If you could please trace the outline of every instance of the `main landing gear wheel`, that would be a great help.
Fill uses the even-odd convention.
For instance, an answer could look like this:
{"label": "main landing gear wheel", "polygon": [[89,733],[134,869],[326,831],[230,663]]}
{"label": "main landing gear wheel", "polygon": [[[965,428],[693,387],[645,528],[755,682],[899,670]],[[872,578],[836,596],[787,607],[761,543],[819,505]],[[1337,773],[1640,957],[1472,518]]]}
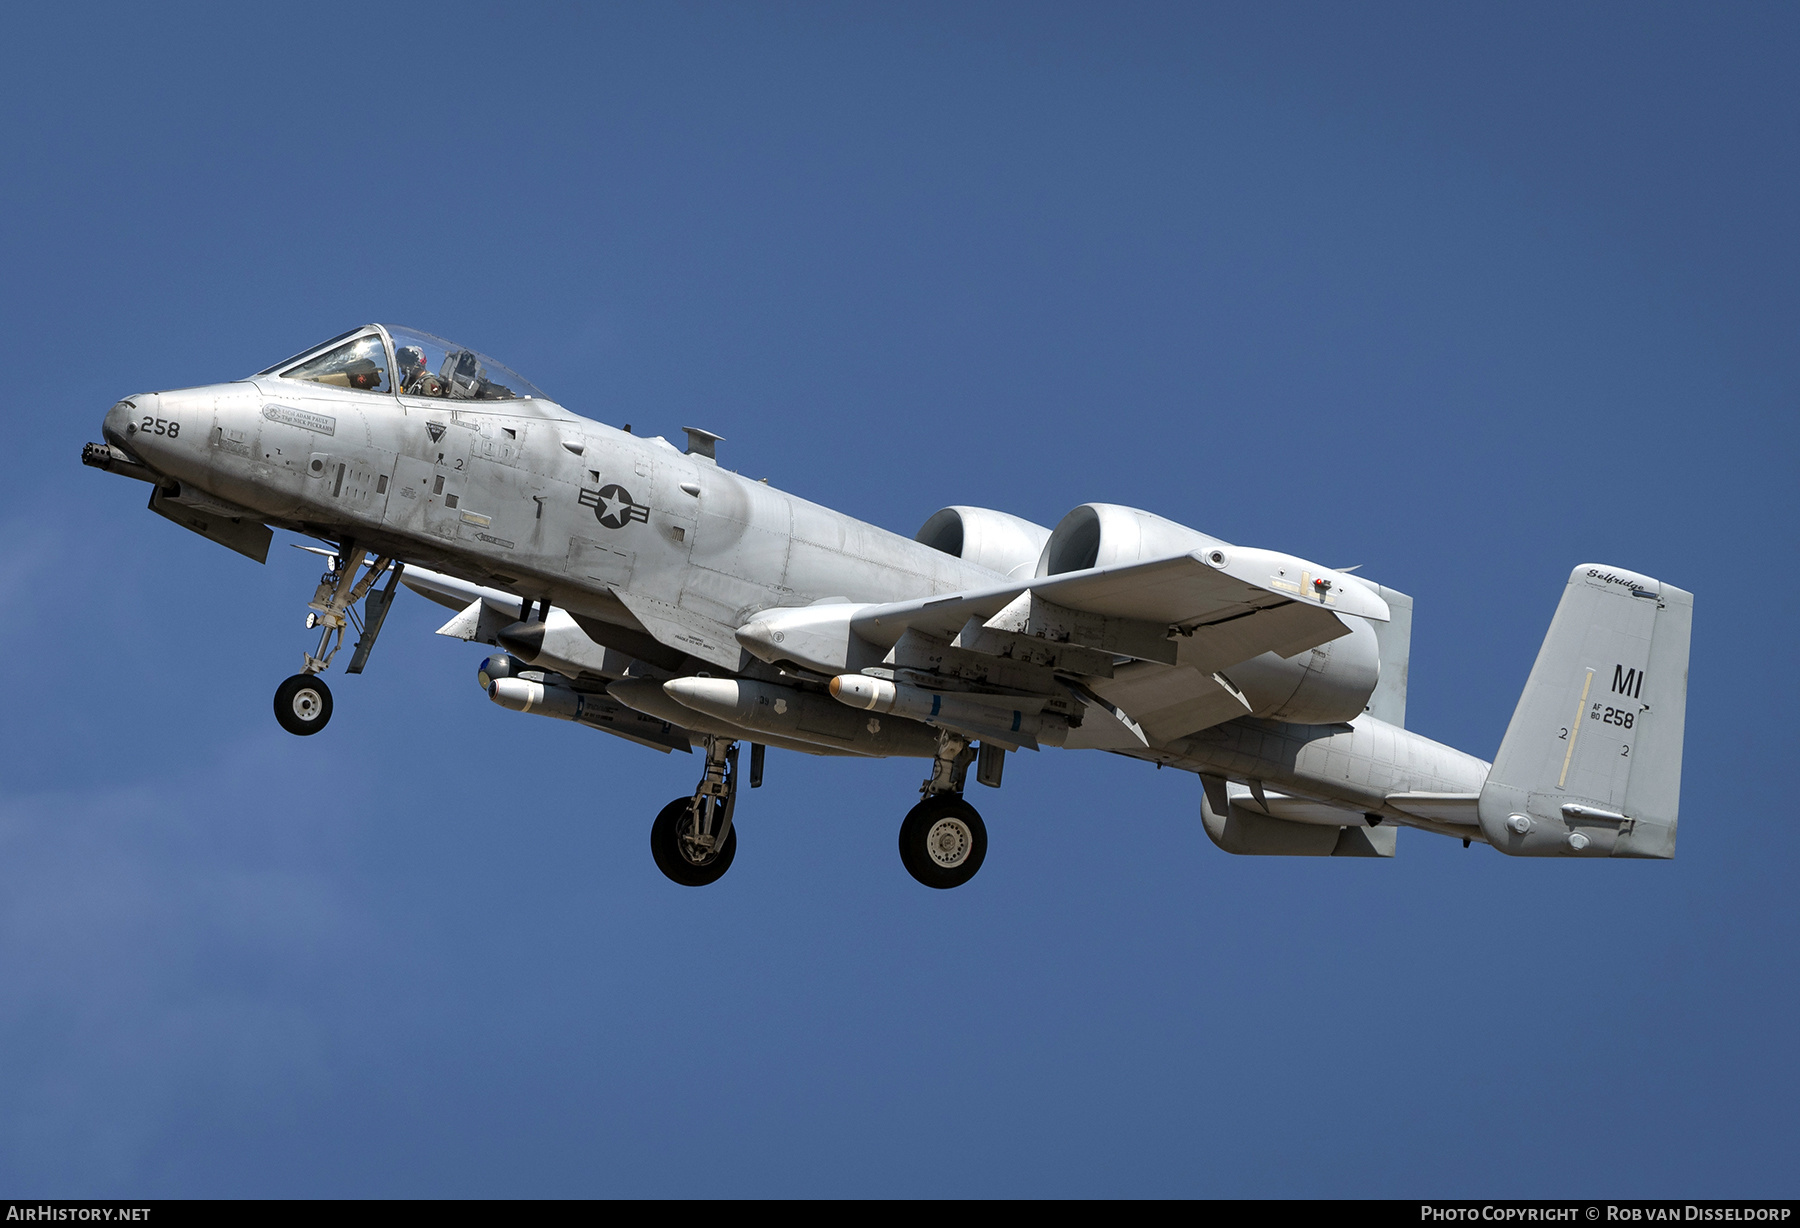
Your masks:
{"label": "main landing gear wheel", "polygon": [[729,868],[735,855],[737,836],[735,826],[728,830],[721,850],[715,852],[696,843],[692,836],[693,797],[682,797],[671,802],[658,814],[652,826],[651,849],[658,868],[675,883],[686,886],[705,886],[717,881]]}
{"label": "main landing gear wheel", "polygon": [[899,847],[904,867],[921,884],[941,890],[963,885],[977,873],[986,855],[987,836],[982,819],[974,807],[955,794],[939,794],[922,801],[909,812],[900,828]]}
{"label": "main landing gear wheel", "polygon": [[322,679],[310,674],[299,674],[289,678],[278,687],[274,699],[275,716],[282,728],[292,734],[304,736],[319,732],[327,725],[332,713],[332,694]]}

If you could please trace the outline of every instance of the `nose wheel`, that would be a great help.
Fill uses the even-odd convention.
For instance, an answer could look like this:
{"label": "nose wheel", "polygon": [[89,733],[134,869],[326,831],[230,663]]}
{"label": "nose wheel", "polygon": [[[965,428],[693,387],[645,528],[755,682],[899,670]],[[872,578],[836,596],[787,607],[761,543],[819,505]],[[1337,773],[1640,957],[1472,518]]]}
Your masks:
{"label": "nose wheel", "polygon": [[326,684],[316,675],[303,673],[288,678],[277,689],[274,700],[274,710],[277,721],[289,733],[301,736],[311,735],[323,729],[329,721],[332,711],[332,695]]}

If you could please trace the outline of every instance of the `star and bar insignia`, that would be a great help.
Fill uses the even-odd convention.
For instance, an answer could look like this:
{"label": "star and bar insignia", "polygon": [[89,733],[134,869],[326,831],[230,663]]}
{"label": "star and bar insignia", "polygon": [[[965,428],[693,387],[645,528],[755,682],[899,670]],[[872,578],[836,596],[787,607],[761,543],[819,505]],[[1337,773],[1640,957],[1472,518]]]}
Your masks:
{"label": "star and bar insignia", "polygon": [[582,505],[594,508],[596,519],[603,526],[615,529],[621,528],[633,521],[647,523],[649,516],[649,506],[635,503],[628,491],[618,484],[609,484],[597,490],[581,489],[578,500]]}

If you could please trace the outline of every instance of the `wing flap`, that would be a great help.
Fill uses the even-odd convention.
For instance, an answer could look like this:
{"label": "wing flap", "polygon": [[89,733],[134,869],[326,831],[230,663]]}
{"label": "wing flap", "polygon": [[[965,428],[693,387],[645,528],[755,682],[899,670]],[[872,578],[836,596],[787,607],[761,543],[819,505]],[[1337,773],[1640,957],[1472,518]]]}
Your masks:
{"label": "wing flap", "polygon": [[1220,679],[1186,667],[1169,668],[1140,662],[1120,667],[1111,679],[1095,679],[1090,685],[1095,692],[1127,714],[1137,723],[1149,743],[1160,745],[1208,727],[1246,715],[1251,709],[1240,693],[1224,685]]}

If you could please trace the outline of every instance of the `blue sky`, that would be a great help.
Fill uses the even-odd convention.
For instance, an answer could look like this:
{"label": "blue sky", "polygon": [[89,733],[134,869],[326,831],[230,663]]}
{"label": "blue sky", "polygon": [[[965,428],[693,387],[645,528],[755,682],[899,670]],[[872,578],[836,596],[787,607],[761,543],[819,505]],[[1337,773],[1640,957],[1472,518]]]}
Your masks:
{"label": "blue sky", "polygon": [[[0,222],[9,475],[0,492],[0,607],[10,701],[0,716],[0,1192],[9,1195],[1794,1195],[1796,1112],[1792,625],[1780,584],[1793,555],[1800,294],[1800,19],[1788,5],[768,5],[261,8],[12,6],[0,18]],[[141,486],[78,467],[78,449],[121,395],[237,377],[367,319],[403,321],[490,352],[578,411],[649,434],[714,429],[726,465],[906,534],[946,503],[987,504],[1049,524],[1084,500],[1129,502],[1232,540],[1349,566],[1416,596],[1409,726],[1484,757],[1493,754],[1570,566],[1594,560],[1641,570],[1697,593],[1680,855],[1673,863],[1528,863],[1407,831],[1392,863],[1229,858],[1203,838],[1195,778],[1095,754],[1016,755],[1000,792],[977,791],[993,842],[979,878],[949,894],[914,885],[893,847],[920,768],[770,755],[767,785],[741,805],[738,862],[712,889],[676,889],[651,864],[647,826],[697,766],[489,703],[474,684],[480,650],[431,635],[445,614],[408,594],[363,677],[338,680],[332,728],[303,741],[274,726],[268,696],[299,663],[315,561],[279,545],[261,568],[144,512]]]}

